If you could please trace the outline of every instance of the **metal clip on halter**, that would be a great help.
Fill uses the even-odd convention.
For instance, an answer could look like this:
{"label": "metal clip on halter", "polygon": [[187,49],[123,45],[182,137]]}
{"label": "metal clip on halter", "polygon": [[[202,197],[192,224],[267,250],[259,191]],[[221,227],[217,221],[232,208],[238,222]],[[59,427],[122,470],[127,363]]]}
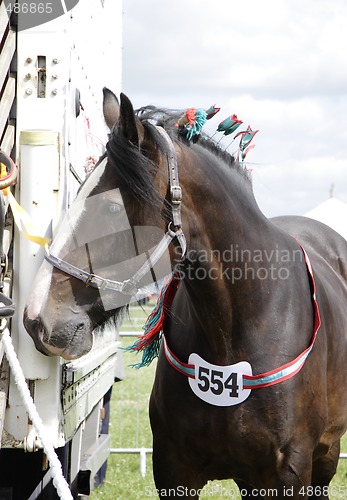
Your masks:
{"label": "metal clip on halter", "polygon": [[130,296],[135,296],[138,291],[138,289],[135,284],[131,279],[130,279],[123,282],[122,293],[123,293]]}
{"label": "metal clip on halter", "polygon": [[171,189],[171,203],[176,204],[180,204],[182,200],[182,190],[180,186],[172,186]]}

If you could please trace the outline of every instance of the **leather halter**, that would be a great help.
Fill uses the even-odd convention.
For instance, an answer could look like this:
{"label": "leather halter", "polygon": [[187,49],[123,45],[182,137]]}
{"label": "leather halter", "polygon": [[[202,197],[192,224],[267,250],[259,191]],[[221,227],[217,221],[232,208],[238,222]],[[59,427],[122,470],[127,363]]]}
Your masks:
{"label": "leather halter", "polygon": [[181,214],[182,190],[179,183],[177,159],[176,152],[172,141],[166,131],[161,127],[156,128],[166,142],[168,147],[167,157],[169,178],[170,195],[170,199],[172,214],[172,220],[168,225],[166,233],[145,262],[131,278],[123,281],[118,281],[109,279],[90,273],[71,264],[64,260],[52,255],[47,246],[46,249],[45,259],[54,267],[94,288],[105,290],[107,289],[123,293],[127,295],[133,295],[137,293],[139,289],[138,284],[141,280],[155,265],[163,255],[174,238],[177,238],[181,248],[182,259],[186,252],[186,240],[182,228]]}

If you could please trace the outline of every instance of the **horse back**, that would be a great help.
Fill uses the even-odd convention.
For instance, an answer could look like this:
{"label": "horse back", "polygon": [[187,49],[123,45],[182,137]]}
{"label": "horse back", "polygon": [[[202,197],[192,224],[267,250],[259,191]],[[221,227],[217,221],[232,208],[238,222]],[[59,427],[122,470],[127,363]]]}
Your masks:
{"label": "horse back", "polygon": [[318,221],[302,216],[282,216],[270,219],[273,224],[296,238],[308,254],[312,263],[313,268],[319,273],[318,269],[322,269],[325,265],[335,271],[337,279],[341,280],[347,284],[347,241],[338,233],[328,226]]}

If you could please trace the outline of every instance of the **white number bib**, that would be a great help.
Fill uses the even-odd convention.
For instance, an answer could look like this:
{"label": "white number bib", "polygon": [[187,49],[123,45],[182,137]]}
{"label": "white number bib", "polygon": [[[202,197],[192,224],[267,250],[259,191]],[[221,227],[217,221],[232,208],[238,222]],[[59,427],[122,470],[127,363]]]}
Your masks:
{"label": "white number bib", "polygon": [[230,406],[239,404],[246,400],[251,393],[251,389],[243,389],[243,375],[252,375],[252,370],[251,365],[247,362],[243,361],[233,365],[221,366],[211,364],[204,360],[197,353],[192,353],[189,357],[188,363],[195,366],[195,378],[189,377],[189,383],[192,390],[199,398],[208,403],[217,406]]}

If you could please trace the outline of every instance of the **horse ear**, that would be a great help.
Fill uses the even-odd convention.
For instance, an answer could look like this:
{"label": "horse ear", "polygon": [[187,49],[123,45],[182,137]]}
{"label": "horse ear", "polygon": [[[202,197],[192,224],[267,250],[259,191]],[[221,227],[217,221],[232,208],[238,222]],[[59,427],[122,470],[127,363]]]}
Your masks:
{"label": "horse ear", "polygon": [[126,138],[133,144],[138,147],[143,140],[144,136],[144,129],[142,124],[138,118],[135,114],[132,104],[128,97],[125,94],[121,93],[120,98],[120,126],[123,133]]}
{"label": "horse ear", "polygon": [[120,113],[120,109],[119,102],[116,96],[112,91],[105,87],[103,89],[103,112],[106,123],[110,130],[113,126],[119,119]]}

